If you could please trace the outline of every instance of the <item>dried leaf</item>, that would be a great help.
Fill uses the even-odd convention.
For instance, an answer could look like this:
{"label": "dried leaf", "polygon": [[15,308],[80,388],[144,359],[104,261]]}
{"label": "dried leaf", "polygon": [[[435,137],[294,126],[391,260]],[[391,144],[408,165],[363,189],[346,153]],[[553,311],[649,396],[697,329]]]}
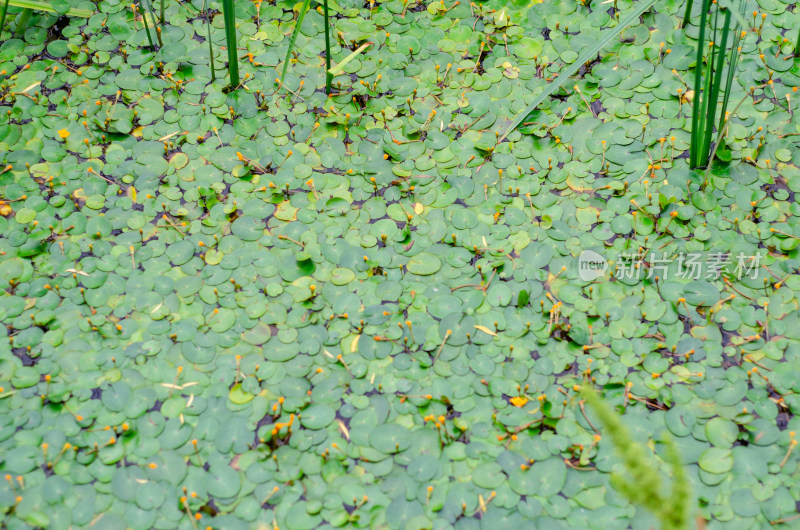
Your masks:
{"label": "dried leaf", "polygon": [[496,336],[498,334],[497,333],[484,326],[480,325],[475,325],[474,327],[479,330],[483,332],[492,336]]}
{"label": "dried leaf", "polygon": [[338,425],[344,436],[349,442],[350,440],[349,431],[346,426],[342,421],[342,420],[337,419],[336,422],[337,420]]}

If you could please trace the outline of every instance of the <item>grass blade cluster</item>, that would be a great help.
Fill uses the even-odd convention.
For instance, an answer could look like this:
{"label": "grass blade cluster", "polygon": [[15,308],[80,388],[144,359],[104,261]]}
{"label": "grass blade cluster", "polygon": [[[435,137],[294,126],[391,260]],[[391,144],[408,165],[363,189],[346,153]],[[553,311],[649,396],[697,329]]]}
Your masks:
{"label": "grass blade cluster", "polygon": [[147,14],[141,10],[141,2],[139,9],[141,11],[143,23],[145,28],[147,38],[151,49],[156,50],[157,49],[154,44],[151,34],[148,22],[147,21]]}
{"label": "grass blade cluster", "polygon": [[[310,4],[310,0],[304,0],[299,12],[295,27],[291,35],[281,75],[279,79],[281,84],[285,83],[285,78],[302,24]],[[323,0],[324,27],[325,29],[325,58],[326,64],[325,68],[326,88],[326,93],[330,94],[333,75],[331,71],[330,29],[330,18],[329,13],[328,0]]]}
{"label": "grass blade cluster", "polygon": [[[690,151],[690,168],[704,167],[711,163],[710,156],[712,145],[711,141],[714,130],[721,131],[724,125],[738,59],[741,34],[738,30],[745,8],[744,2],[737,0],[736,5],[730,8],[723,8],[711,0],[702,0],[702,7],[699,20],[699,31],[696,58]],[[717,123],[717,112],[719,106],[719,120]],[[739,13],[731,12],[735,8]]]}

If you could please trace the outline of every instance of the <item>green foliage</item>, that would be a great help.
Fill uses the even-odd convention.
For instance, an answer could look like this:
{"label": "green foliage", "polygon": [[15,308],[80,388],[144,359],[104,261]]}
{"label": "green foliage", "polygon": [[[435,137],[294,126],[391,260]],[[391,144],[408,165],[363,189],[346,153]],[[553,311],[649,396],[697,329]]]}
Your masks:
{"label": "green foliage", "polygon": [[[693,169],[711,164],[711,141],[714,130],[721,131],[725,123],[727,108],[734,81],[734,76],[739,55],[739,43],[742,37],[738,30],[746,5],[743,0],[734,0],[734,7],[724,8],[711,0],[702,0],[699,22],[699,35],[696,47],[696,58],[694,80],[694,97],[692,105],[692,125],[691,132],[690,165]],[[733,17],[731,9],[737,9],[738,16]],[[719,122],[715,121],[719,105]],[[705,74],[702,72],[705,58]],[[688,15],[690,5],[686,7]]]}
{"label": "green foliage", "polygon": [[589,387],[581,387],[581,395],[600,419],[623,461],[627,475],[613,474],[610,480],[616,489],[626,496],[630,502],[646,507],[660,520],[662,530],[683,530],[689,528],[691,514],[689,508],[691,494],[688,480],[677,450],[673,442],[666,437],[667,454],[672,474],[671,490],[666,495],[660,471],[652,465],[646,448],[633,440],[621,417]]}
{"label": "green foliage", "polygon": [[[285,84],[276,83],[302,3],[238,2],[235,14],[240,90],[230,91],[222,5],[164,1],[163,47],[153,53],[140,16],[158,26],[144,3],[135,19],[128,3],[106,3],[91,20],[35,12],[21,39],[2,33],[0,64],[0,526],[99,528],[449,528],[659,528],[657,517],[612,489],[612,472],[631,478],[599,420],[574,390],[577,378],[611,391],[633,383],[622,421],[642,447],[638,458],[663,471],[651,484],[670,489],[669,448],[647,434],[668,430],[682,454],[696,512],[712,527],[792,527],[800,456],[789,433],[800,431],[796,372],[800,371],[797,253],[800,246],[800,148],[797,62],[775,53],[777,37],[797,29],[791,12],[758,17],[764,29],[749,32],[736,71],[743,84],[731,96],[732,119],[708,180],[688,167],[691,104],[679,97],[692,81],[696,27],[677,31],[684,5],[660,1],[614,37],[501,142],[500,136],[541,91],[642,6],[632,1],[587,6],[573,0],[464,2],[329,2],[332,94],[326,94],[324,2],[312,2],[290,57]],[[609,263],[589,280],[580,264],[585,248]],[[719,277],[708,271],[713,251],[728,257]],[[91,0],[51,0],[57,6],[92,7]],[[736,275],[738,253],[752,260]]]}

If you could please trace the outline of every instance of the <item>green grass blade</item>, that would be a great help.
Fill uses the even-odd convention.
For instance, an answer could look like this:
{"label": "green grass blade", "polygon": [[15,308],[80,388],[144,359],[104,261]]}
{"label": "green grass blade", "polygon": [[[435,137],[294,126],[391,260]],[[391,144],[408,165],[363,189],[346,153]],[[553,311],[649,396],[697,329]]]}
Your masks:
{"label": "green grass blade", "polygon": [[[727,118],[726,113],[733,87],[734,79],[739,56],[739,46],[741,39],[741,34],[738,28],[746,26],[741,26],[746,5],[745,1],[739,0],[738,5],[738,12],[732,9],[730,10],[736,21],[732,28],[734,37],[730,52],[727,75],[722,104],[720,111],[719,123],[717,128],[718,132],[718,137],[715,146],[714,152],[711,153],[709,160],[709,168],[715,155],[716,147],[722,138]],[[738,110],[740,103],[734,111]]]}
{"label": "green grass blade", "polygon": [[[712,32],[709,36],[709,54],[706,58],[706,72],[704,80],[704,85],[702,93],[702,106],[700,112],[700,125],[698,128],[698,148],[697,161],[698,167],[702,164],[703,158],[705,133],[706,129],[709,125],[708,119],[709,106],[711,90],[714,80],[715,53],[716,49],[713,44],[717,36],[717,29],[718,11],[716,11],[712,28]],[[716,105],[716,99],[713,104]]]}
{"label": "green grass blade", "polygon": [[1,36],[2,32],[4,26],[8,8],[9,4],[9,0],[5,0],[4,4],[3,5],[2,10],[0,13],[0,34]]}
{"label": "green grass blade", "polygon": [[[744,18],[745,12],[747,8],[747,4],[745,0],[732,0],[730,10],[734,23],[731,28],[733,32],[734,41],[730,49],[731,58],[729,62],[729,70],[728,74],[729,78],[726,86],[732,86],[732,78],[735,71],[735,66],[738,61],[738,48],[742,37],[740,28],[748,28],[748,23]],[[726,102],[729,97],[730,93],[727,88],[725,92]],[[738,9],[733,9],[735,3]]]}
{"label": "green grass blade", "polygon": [[532,104],[518,114],[498,141],[502,141],[511,132],[550,95],[570,81],[570,77],[574,75],[584,63],[594,58],[603,47],[616,37],[629,25],[647,10],[654,5],[656,0],[643,0],[637,8],[616,26],[604,32],[603,38],[597,44],[586,51],[573,63],[562,72],[555,81],[548,85]]}
{"label": "green grass blade", "polygon": [[343,67],[353,59],[359,55],[370,46],[374,43],[368,41],[346,57],[342,61],[332,68],[328,69],[328,72],[333,75],[337,75],[343,72]]}
{"label": "green grass blade", "polygon": [[[7,4],[14,7],[57,13],[50,3],[36,0],[9,0]],[[72,8],[65,15],[83,18],[90,18],[95,13],[89,10]]]}
{"label": "green grass blade", "polygon": [[705,32],[707,19],[708,5],[708,0],[704,0],[703,3],[700,18],[699,32],[696,58],[694,88],[694,100],[692,104],[692,123],[690,149],[690,167],[693,168],[697,166],[699,136],[700,112],[700,101],[702,86],[702,71],[705,43]]}
{"label": "green grass blade", "polygon": [[725,15],[722,31],[722,36],[718,42],[717,61],[714,74],[714,82],[710,92],[708,113],[706,121],[705,136],[703,144],[703,150],[701,154],[701,159],[707,164],[712,163],[709,159],[713,129],[720,92],[722,76],[726,56],[725,51],[727,45],[731,21],[731,16],[730,9],[727,9]]}
{"label": "green grass blade", "polygon": [[329,28],[330,24],[329,13],[328,0],[324,0],[325,37],[325,46],[326,68],[326,93],[331,94],[331,85],[333,74],[331,71],[331,58]]}
{"label": "green grass blade", "polygon": [[732,91],[735,73],[739,55],[738,48],[740,41],[740,35],[738,31],[735,31],[734,40],[730,52],[726,82],[724,91],[723,92],[723,99],[718,129],[720,131],[725,120],[726,111]]}
{"label": "green grass blade", "polygon": [[235,21],[233,0],[222,0],[224,21],[225,30],[229,65],[229,70],[230,86],[235,89],[240,84],[239,79],[238,60]]}
{"label": "green grass blade", "polygon": [[703,141],[705,137],[705,130],[708,125],[706,121],[710,96],[709,96],[713,79],[713,65],[714,61],[713,46],[708,46],[712,51],[706,59],[706,72],[702,89],[701,94],[695,94],[696,101],[698,101],[699,113],[699,119],[697,133],[697,151],[695,165],[693,167],[699,167],[702,162],[702,153],[704,149]]}
{"label": "green grass blade", "polygon": [[297,37],[299,35],[299,31],[310,4],[310,0],[304,0],[302,7],[301,7],[295,27],[291,36],[280,78],[281,85],[284,82],[292,52],[294,48]]}

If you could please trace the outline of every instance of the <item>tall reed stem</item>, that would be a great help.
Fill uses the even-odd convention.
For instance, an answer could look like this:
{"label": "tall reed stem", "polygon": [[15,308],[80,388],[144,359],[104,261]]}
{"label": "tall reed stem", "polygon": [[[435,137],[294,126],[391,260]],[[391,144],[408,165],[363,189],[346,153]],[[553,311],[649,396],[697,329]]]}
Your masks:
{"label": "tall reed stem", "polygon": [[237,52],[236,33],[234,13],[234,7],[233,0],[222,0],[224,22],[228,55],[229,67],[229,72],[230,86],[235,89],[240,84],[239,80],[238,59]]}
{"label": "tall reed stem", "polygon": [[688,24],[690,19],[691,13],[693,6],[693,0],[687,0],[686,7],[683,20],[681,25],[685,28]]}
{"label": "tall reed stem", "polygon": [[5,0],[4,4],[3,5],[2,10],[0,13],[0,36],[2,33],[5,22],[6,17],[9,4],[9,0]]}
{"label": "tall reed stem", "polygon": [[209,55],[211,70],[211,78],[212,82],[215,81],[215,65],[213,47],[211,36],[211,18],[209,13],[206,8],[206,0],[204,0],[202,10],[205,14],[207,30],[207,40],[209,47]]}
{"label": "tall reed stem", "polygon": [[296,41],[303,21],[310,4],[310,0],[304,0],[299,12],[295,27],[290,38],[289,44],[286,55],[280,78],[281,85],[285,84],[285,79],[288,68]]}
{"label": "tall reed stem", "polygon": [[702,10],[701,8],[699,31],[695,68],[695,80],[694,84],[695,90],[694,100],[692,106],[692,129],[690,151],[690,167],[697,167],[699,135],[696,131],[699,131],[700,125],[701,94],[702,72],[705,42],[705,35],[709,0],[703,0]]}
{"label": "tall reed stem", "polygon": [[[794,56],[795,58],[800,57],[800,27],[798,30],[798,34],[794,51]],[[1,23],[0,27],[2,27]]]}
{"label": "tall reed stem", "polygon": [[31,9],[25,8],[27,9],[23,9],[19,17],[15,31],[16,35],[22,35],[27,28],[33,13]]}
{"label": "tall reed stem", "polygon": [[[716,149],[712,150],[712,138],[715,128],[719,134],[727,120],[727,108],[734,83],[734,77],[738,60],[741,35],[738,31],[738,22],[742,20],[746,4],[740,0],[727,8],[720,8],[711,0],[702,0],[695,70],[690,156],[690,167],[694,169],[711,165]],[[707,33],[710,12],[714,8],[711,31]],[[720,114],[717,119],[718,105]],[[705,49],[709,49],[706,57]],[[720,24],[720,14],[723,18]]]}
{"label": "tall reed stem", "polygon": [[331,56],[329,30],[330,23],[329,22],[328,0],[324,0],[325,35],[326,65],[326,93],[331,94],[331,84],[333,76],[330,71],[331,67]]}

